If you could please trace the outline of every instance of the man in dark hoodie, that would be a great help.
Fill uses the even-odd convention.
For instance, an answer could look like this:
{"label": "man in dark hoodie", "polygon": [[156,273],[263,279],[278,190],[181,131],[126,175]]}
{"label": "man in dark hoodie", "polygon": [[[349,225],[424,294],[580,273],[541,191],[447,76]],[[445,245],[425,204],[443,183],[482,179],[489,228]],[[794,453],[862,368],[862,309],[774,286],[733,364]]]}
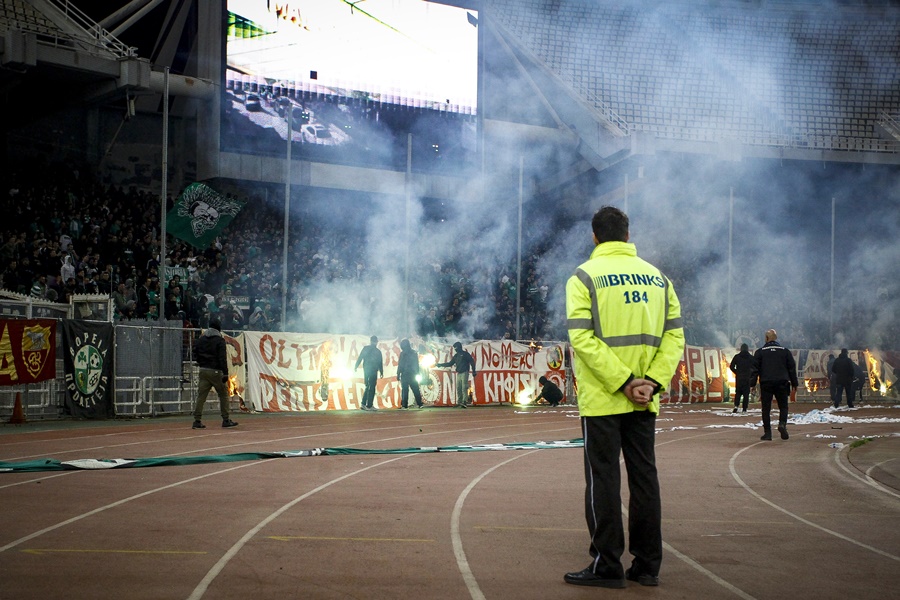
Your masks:
{"label": "man in dark hoodie", "polygon": [[366,410],[373,411],[377,410],[373,404],[376,391],[377,381],[379,376],[383,376],[383,356],[381,351],[377,348],[378,338],[375,336],[371,336],[369,345],[363,347],[355,364],[354,370],[358,370],[361,363],[363,366],[365,387],[363,396],[360,406],[360,410]]}
{"label": "man in dark hoodie", "polygon": [[839,408],[842,396],[846,391],[847,403],[848,408],[853,408],[853,402],[855,394],[854,384],[855,366],[853,362],[849,357],[847,348],[842,348],[840,354],[834,361],[831,371],[834,375],[836,386],[834,397],[834,407]]}
{"label": "man in dark hoodie", "polygon": [[401,386],[401,409],[407,409],[410,388],[412,390],[417,407],[420,409],[424,408],[418,380],[419,370],[419,360],[418,353],[412,348],[408,339],[403,339],[400,343],[401,352],[398,359],[397,376]]}
{"label": "man in dark hoodie", "polygon": [[470,369],[473,377],[476,375],[476,368],[475,361],[471,354],[464,350],[461,342],[456,341],[453,346],[455,353],[451,359],[444,363],[439,363],[434,366],[439,367],[454,367],[456,374],[456,394],[457,406],[463,408],[467,408],[468,402],[468,376]]}
{"label": "man in dark hoodie", "polygon": [[779,419],[778,430],[783,441],[789,439],[786,425],[788,417],[788,400],[791,389],[795,390],[798,386],[798,379],[796,369],[796,363],[790,351],[777,342],[777,333],[773,328],[765,332],[766,344],[755,352],[751,374],[751,389],[759,380],[760,386],[760,398],[762,405],[762,416],[764,431],[761,440],[772,440],[770,417],[773,395],[777,402],[779,410]]}
{"label": "man in dark hoodie", "polygon": [[539,379],[539,383],[542,387],[541,391],[535,398],[535,404],[541,399],[543,399],[552,407],[557,407],[563,398],[563,394],[560,388],[555,384],[544,376],[540,376]]}
{"label": "man in dark hoodie", "polygon": [[753,360],[753,355],[749,354],[748,345],[745,343],[740,346],[740,352],[734,356],[730,364],[730,369],[735,375],[735,387],[734,406],[733,413],[737,413],[741,399],[743,399],[742,412],[746,414],[748,406],[750,390],[750,382]]}
{"label": "man in dark hoodie", "polygon": [[209,327],[198,339],[194,346],[194,356],[199,368],[198,377],[198,394],[194,409],[194,416],[193,429],[201,429],[206,427],[201,421],[204,405],[210,390],[215,389],[219,399],[222,427],[233,427],[239,424],[229,418],[229,396],[224,385],[228,379],[228,371],[225,341],[221,333],[221,323],[216,319],[211,319]]}

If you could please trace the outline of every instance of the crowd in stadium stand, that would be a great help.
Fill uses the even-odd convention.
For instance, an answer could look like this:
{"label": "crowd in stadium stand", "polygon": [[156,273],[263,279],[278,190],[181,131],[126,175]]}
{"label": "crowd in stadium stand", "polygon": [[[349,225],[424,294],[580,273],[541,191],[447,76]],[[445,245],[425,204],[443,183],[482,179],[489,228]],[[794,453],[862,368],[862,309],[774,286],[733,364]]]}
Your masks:
{"label": "crowd in stadium stand", "polygon": [[[90,175],[70,168],[46,166],[36,169],[9,172],[4,184],[3,213],[6,217],[0,224],[0,274],[3,289],[63,304],[78,294],[110,294],[117,320],[157,320],[160,293],[164,295],[165,317],[193,327],[205,327],[212,313],[221,319],[224,330],[321,331],[308,317],[312,289],[339,281],[361,289],[379,274],[371,273],[355,236],[334,236],[325,225],[308,221],[292,224],[287,315],[288,323],[281,325],[282,209],[253,204],[253,210],[240,213],[213,245],[202,251],[168,237],[169,266],[181,268],[167,281],[159,279],[159,197],[149,193],[100,183]],[[408,305],[414,314],[416,333],[425,336],[448,337],[461,335],[463,315],[479,309],[487,317],[474,336],[489,339],[515,339],[516,331],[517,267],[485,261],[468,262],[465,269],[452,262],[421,265],[411,272]],[[522,259],[519,340],[565,340],[565,324],[549,319],[547,303],[551,283],[540,279],[536,266],[541,248]],[[725,315],[695,312],[688,276],[698,265],[667,266],[663,268],[672,278],[681,298],[688,344],[721,345],[714,323],[724,323]],[[828,346],[825,335],[809,335],[797,324],[781,336],[795,348]],[[842,322],[845,344],[868,347],[848,318]]]}
{"label": "crowd in stadium stand", "polygon": [[[164,295],[165,317],[196,327],[205,326],[211,313],[218,315],[225,330],[310,330],[304,316],[311,289],[338,281],[352,282],[372,278],[354,236],[334,236],[321,224],[306,222],[293,225],[286,328],[281,325],[281,296],[282,216],[279,209],[258,205],[238,216],[212,246],[201,252],[169,236],[167,244],[168,266],[180,268],[168,281],[160,277],[159,252],[159,204],[156,195],[99,183],[86,173],[59,166],[11,172],[5,182],[4,214],[10,216],[0,224],[0,273],[3,289],[53,302],[68,303],[75,294],[110,294],[116,320],[157,320],[160,293]],[[414,312],[417,334],[441,337],[459,334],[460,321],[474,293],[490,299],[493,315],[482,334],[497,338],[515,338],[516,266],[475,268],[468,272],[449,262],[420,266],[411,278],[417,285],[410,290],[409,305]],[[538,283],[533,260],[523,262],[520,339],[547,339],[546,303],[548,287]]]}

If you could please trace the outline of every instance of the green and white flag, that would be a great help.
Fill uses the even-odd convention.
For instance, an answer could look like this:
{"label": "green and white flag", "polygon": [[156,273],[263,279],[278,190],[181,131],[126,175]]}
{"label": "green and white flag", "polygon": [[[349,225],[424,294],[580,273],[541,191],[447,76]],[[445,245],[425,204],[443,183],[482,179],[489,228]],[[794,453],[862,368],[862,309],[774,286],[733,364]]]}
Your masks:
{"label": "green and white flag", "polygon": [[199,249],[206,249],[219,234],[233,219],[243,207],[244,203],[234,198],[227,197],[201,183],[193,183],[186,188],[167,215],[166,224],[168,233],[186,242]]}

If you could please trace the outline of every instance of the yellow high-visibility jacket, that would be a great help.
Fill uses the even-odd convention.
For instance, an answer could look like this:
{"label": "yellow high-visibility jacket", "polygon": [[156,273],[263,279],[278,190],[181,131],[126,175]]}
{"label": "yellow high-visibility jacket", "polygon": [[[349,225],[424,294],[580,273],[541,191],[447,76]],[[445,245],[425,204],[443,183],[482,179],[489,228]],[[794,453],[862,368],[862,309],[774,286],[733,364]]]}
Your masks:
{"label": "yellow high-visibility jacket", "polygon": [[634,244],[623,242],[606,242],[596,246],[589,260],[578,267],[567,283],[566,294],[568,335],[574,351],[574,367],[578,392],[578,403],[581,416],[600,416],[626,413],[641,409],[659,413],[658,393],[648,407],[642,408],[631,402],[620,389],[631,377],[652,379],[664,388],[669,384],[683,355],[684,340],[679,301],[670,281],[655,267],[637,256]]}

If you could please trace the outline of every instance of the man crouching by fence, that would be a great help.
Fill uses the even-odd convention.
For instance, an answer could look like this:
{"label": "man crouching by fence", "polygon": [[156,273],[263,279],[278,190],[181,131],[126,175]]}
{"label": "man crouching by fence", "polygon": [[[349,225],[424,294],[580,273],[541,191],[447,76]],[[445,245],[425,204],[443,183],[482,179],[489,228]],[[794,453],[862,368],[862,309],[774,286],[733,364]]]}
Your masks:
{"label": "man crouching by fence", "polygon": [[222,422],[222,427],[233,427],[239,425],[229,418],[229,398],[225,385],[228,380],[228,372],[226,350],[226,344],[221,332],[221,322],[217,319],[212,319],[209,324],[209,328],[199,337],[194,346],[194,356],[199,366],[198,385],[198,395],[195,403],[193,429],[201,429],[206,427],[201,420],[205,403],[211,388],[215,389],[219,399]]}

